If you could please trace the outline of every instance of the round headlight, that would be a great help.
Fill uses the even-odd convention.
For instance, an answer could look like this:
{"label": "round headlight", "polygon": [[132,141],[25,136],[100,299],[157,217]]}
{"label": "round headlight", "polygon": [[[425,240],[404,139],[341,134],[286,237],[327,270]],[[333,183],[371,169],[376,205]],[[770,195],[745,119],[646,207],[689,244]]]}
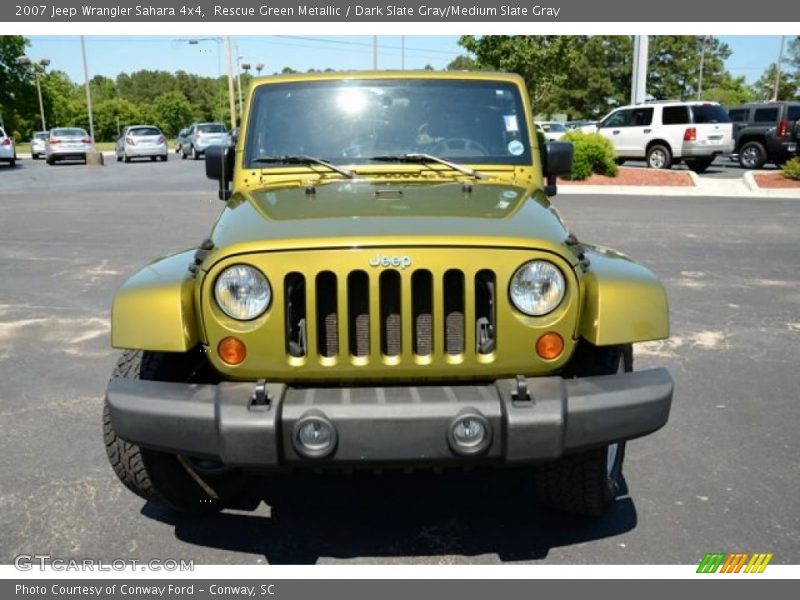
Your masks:
{"label": "round headlight", "polygon": [[539,260],[525,263],[516,271],[511,280],[509,292],[511,300],[516,308],[527,315],[540,316],[550,313],[559,305],[565,294],[565,279],[560,270],[550,262]]}
{"label": "round headlight", "polygon": [[255,268],[245,265],[234,265],[224,270],[219,276],[216,281],[214,290],[216,302],[225,314],[237,320],[252,320],[264,313],[269,306],[271,299],[271,288],[265,276]]}

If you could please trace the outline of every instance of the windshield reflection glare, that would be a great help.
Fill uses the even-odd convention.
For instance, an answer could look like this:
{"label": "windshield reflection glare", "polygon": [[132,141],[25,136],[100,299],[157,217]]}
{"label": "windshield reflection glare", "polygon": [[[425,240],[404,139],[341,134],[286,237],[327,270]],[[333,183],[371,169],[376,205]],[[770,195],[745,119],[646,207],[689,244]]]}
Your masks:
{"label": "windshield reflection glare", "polygon": [[517,87],[512,84],[465,80],[379,79],[375,80],[330,80],[262,85],[256,90],[247,133],[245,163],[252,167],[269,168],[277,165],[256,162],[257,157],[312,156],[339,164],[372,164],[370,156],[425,153],[463,163],[484,164],[531,164],[526,120]]}

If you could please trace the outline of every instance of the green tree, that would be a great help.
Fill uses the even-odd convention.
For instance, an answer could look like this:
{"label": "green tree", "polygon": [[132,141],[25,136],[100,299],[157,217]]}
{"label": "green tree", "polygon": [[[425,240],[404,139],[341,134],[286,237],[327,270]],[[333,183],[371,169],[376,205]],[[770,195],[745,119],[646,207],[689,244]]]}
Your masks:
{"label": "green tree", "polygon": [[470,71],[478,69],[477,62],[474,58],[461,54],[454,59],[446,66],[446,70],[461,70]]}
{"label": "green tree", "polygon": [[100,102],[118,97],[115,81],[107,77],[100,75],[96,75],[90,79],[90,88],[93,102]]}
{"label": "green tree", "polygon": [[191,104],[184,94],[178,91],[172,91],[161,95],[156,98],[152,104],[153,111],[155,115],[155,124],[168,136],[174,136],[182,128],[187,126],[193,119],[194,111]]}
{"label": "green tree", "polygon": [[523,77],[527,85],[529,93],[536,108],[552,106],[556,89],[566,81],[568,74],[573,67],[578,51],[571,36],[484,36],[478,37],[466,35],[459,38],[459,44],[474,55],[479,68],[487,68],[516,73]]}
{"label": "green tree", "polygon": [[8,133],[12,134],[22,129],[30,129],[38,107],[33,76],[31,69],[22,65],[17,61],[24,55],[28,41],[22,36],[0,36],[0,119]]}
{"label": "green tree", "polygon": [[111,141],[117,139],[119,133],[125,126],[139,123],[141,119],[141,111],[136,105],[125,99],[116,97],[102,100],[95,103],[93,97],[93,117],[96,141]]}
{"label": "green tree", "polygon": [[659,100],[676,99],[684,100],[696,98],[700,80],[700,65],[702,59],[703,67],[703,89],[715,88],[720,85],[727,73],[724,62],[731,54],[730,48],[713,36],[651,36],[650,40],[647,90],[650,95]]}
{"label": "green tree", "polygon": [[[777,75],[777,70],[776,63],[771,63],[762,75],[753,85],[754,96],[758,100],[770,100],[775,99],[775,83]],[[777,100],[792,100],[798,97],[798,89],[797,82],[791,74],[782,69],[778,89]]]}
{"label": "green tree", "polygon": [[727,106],[735,105],[755,100],[755,95],[752,87],[747,85],[744,76],[734,77],[727,72],[716,87],[704,88],[702,95],[703,100],[715,101]]}
{"label": "green tree", "polygon": [[48,128],[77,125],[78,116],[85,108],[85,96],[82,96],[83,88],[73,83],[64,71],[53,70],[48,72],[41,80],[42,91]]}
{"label": "green tree", "polygon": [[572,42],[578,51],[571,68],[567,71],[564,83],[553,90],[546,106],[540,106],[538,112],[565,112],[573,119],[583,118],[598,119],[604,115],[611,109],[627,102],[630,95],[633,44],[630,36],[572,36]]}
{"label": "green tree", "polygon": [[160,95],[177,89],[177,81],[174,75],[166,71],[140,70],[130,74],[122,73],[117,76],[116,84],[119,95],[124,98],[136,103],[151,102]]}

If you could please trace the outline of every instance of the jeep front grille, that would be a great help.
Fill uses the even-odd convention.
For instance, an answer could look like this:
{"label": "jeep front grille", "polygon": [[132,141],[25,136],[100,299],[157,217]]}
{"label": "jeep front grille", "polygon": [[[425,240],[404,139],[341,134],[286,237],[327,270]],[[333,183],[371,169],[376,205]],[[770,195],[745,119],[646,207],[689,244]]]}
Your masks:
{"label": "jeep front grille", "polygon": [[496,277],[492,270],[480,270],[472,277],[455,268],[439,274],[420,268],[416,270],[384,270],[380,272],[352,271],[343,276],[330,271],[324,271],[311,275],[291,272],[284,279],[285,349],[291,357],[317,356],[323,361],[347,353],[357,365],[372,360],[398,359],[404,352],[431,362],[436,357],[492,354],[496,344]]}

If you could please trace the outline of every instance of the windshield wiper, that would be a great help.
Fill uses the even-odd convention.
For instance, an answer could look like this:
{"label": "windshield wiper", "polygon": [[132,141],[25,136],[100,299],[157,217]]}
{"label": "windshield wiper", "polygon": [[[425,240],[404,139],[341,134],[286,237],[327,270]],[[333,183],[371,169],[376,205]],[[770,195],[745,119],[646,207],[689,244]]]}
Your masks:
{"label": "windshield wiper", "polygon": [[380,155],[371,157],[370,160],[387,162],[422,163],[437,163],[476,179],[483,179],[484,176],[472,169],[433,155],[425,153],[406,153],[395,155]]}
{"label": "windshield wiper", "polygon": [[356,178],[356,173],[347,169],[333,164],[323,159],[306,155],[286,155],[284,156],[260,156],[252,159],[251,162],[256,163],[283,164],[297,164],[310,165],[314,164],[323,166],[348,178]]}

